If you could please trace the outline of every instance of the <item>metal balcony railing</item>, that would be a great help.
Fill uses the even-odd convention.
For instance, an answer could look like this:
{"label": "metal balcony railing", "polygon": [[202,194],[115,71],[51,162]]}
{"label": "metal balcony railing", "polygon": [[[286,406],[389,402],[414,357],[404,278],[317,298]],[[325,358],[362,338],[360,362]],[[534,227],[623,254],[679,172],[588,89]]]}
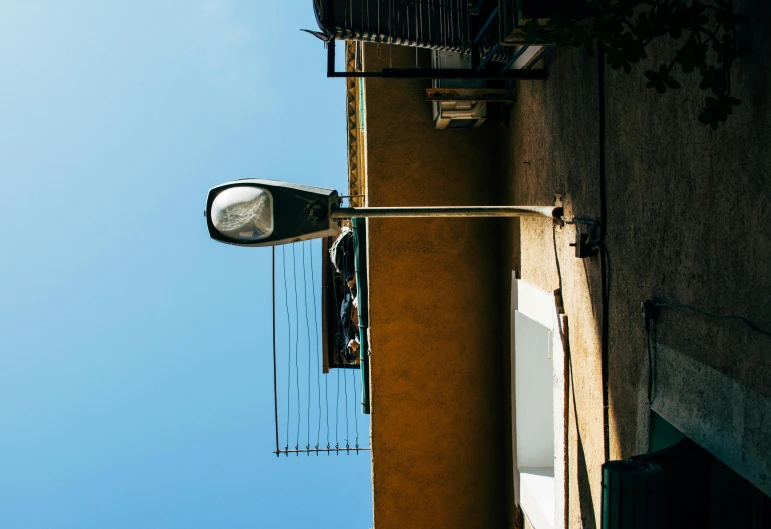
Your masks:
{"label": "metal balcony railing", "polygon": [[[273,357],[275,428],[275,455],[299,454],[366,453],[369,449],[368,419],[361,414],[364,381],[359,370],[361,363],[359,348],[352,347],[351,338],[358,328],[347,311],[341,311],[346,293],[345,274],[335,273],[329,257],[329,240],[305,241],[273,247]],[[347,332],[342,331],[347,323]]]}
{"label": "metal balcony railing", "polygon": [[[328,49],[328,77],[383,77],[435,79],[450,78],[517,79],[545,79],[545,70],[520,69],[515,66],[526,45],[505,46],[500,32],[501,20],[498,0],[365,0],[314,0],[314,8],[320,32],[310,32],[326,42]],[[407,68],[385,68],[380,71],[337,72],[335,68],[335,44],[337,40],[367,42],[436,50],[446,50],[471,55],[471,68],[449,69]]]}

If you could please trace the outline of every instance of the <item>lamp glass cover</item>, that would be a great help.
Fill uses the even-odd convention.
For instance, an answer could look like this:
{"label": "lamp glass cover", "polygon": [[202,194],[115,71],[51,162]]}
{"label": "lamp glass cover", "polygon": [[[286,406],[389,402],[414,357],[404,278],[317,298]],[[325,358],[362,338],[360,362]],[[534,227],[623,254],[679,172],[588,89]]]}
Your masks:
{"label": "lamp glass cover", "polygon": [[273,222],[272,199],[271,193],[262,188],[251,186],[234,186],[226,189],[219,193],[213,200],[210,212],[210,216],[213,226],[222,234],[233,239],[246,242],[259,240],[269,236],[274,230]]}

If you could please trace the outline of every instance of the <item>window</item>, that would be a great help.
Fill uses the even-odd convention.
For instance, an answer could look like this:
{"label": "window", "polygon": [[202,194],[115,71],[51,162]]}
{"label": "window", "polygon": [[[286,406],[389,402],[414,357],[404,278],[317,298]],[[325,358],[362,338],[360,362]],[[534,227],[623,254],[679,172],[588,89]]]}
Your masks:
{"label": "window", "polygon": [[515,499],[534,529],[561,529],[564,525],[564,469],[565,359],[560,332],[561,316],[557,311],[554,296],[512,276],[512,352],[512,430],[515,494]]}

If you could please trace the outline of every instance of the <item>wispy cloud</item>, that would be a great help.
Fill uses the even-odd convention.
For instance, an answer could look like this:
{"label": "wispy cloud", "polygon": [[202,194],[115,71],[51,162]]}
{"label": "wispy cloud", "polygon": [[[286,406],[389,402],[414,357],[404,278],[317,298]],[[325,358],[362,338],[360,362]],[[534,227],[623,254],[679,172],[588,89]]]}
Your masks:
{"label": "wispy cloud", "polygon": [[268,50],[262,45],[256,28],[260,21],[253,20],[238,11],[231,0],[202,0],[192,6],[184,32],[186,43],[193,58],[199,65],[203,72],[218,89],[225,90],[233,97],[278,97],[277,90],[271,88],[266,71],[269,63]]}

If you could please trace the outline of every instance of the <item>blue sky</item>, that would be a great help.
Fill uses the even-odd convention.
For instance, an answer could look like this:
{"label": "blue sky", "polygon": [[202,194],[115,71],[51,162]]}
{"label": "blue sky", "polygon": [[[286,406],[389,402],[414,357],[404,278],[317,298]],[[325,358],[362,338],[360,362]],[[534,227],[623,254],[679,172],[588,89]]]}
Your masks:
{"label": "blue sky", "polygon": [[[288,2],[205,0],[3,0],[0,8],[0,310],[0,528],[368,528],[372,522],[369,456],[275,458],[271,345],[270,250],[224,246],[208,239],[202,214],[207,188],[235,178],[262,177],[346,189],[344,85],[326,78],[323,44],[297,30],[315,27],[311,0]],[[361,414],[357,419],[365,445],[369,422]],[[287,331],[279,322],[281,341]]]}

